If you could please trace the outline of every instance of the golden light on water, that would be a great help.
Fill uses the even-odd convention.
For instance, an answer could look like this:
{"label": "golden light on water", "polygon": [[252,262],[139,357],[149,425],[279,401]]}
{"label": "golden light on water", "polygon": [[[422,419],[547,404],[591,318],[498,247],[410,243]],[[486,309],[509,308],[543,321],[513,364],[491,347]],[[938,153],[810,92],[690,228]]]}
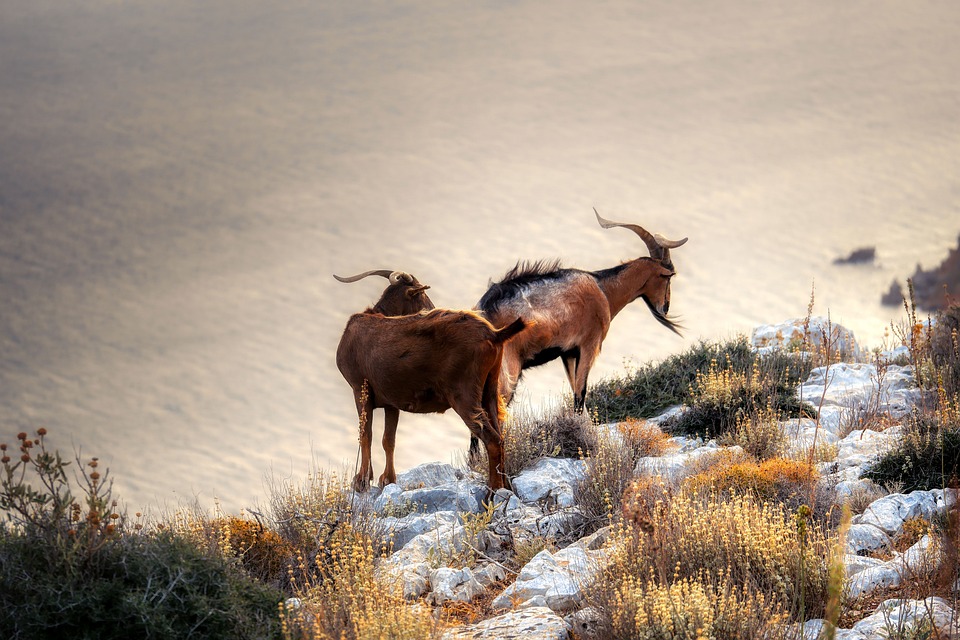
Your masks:
{"label": "golden light on water", "polygon": [[[57,446],[102,456],[122,497],[137,505],[217,494],[227,508],[249,505],[263,495],[262,476],[305,473],[310,463],[352,466],[355,454],[354,402],[332,359],[346,317],[378,298],[379,284],[338,284],[330,274],[384,268],[408,270],[425,283],[438,306],[472,307],[488,285],[521,259],[561,258],[570,266],[599,270],[644,253],[633,234],[598,228],[591,209],[690,242],[676,252],[672,307],[687,328],[683,340],[662,329],[642,306],[628,307],[614,322],[593,377],[619,372],[626,358],[641,362],[680,351],[697,338],[724,338],[762,323],[802,316],[815,281],[818,312],[852,328],[863,342],[876,345],[895,310],[878,306],[890,282],[943,259],[960,229],[956,200],[960,133],[959,7],[947,2],[814,2],[795,5],[559,2],[374,4],[293,2],[273,7],[245,0],[173,2],[12,3],[0,8],[0,261],[0,422],[9,433],[47,426]],[[464,426],[451,415],[400,418],[397,468],[454,456],[468,441]],[[566,383],[558,365],[528,375],[526,403],[563,393]],[[864,245],[877,246],[878,262],[873,267],[835,268],[831,259]]]}

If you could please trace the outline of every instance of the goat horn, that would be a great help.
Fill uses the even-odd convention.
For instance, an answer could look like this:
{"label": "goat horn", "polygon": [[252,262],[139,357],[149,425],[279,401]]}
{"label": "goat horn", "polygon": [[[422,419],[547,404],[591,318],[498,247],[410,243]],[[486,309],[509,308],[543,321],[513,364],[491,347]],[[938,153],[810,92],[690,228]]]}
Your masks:
{"label": "goat horn", "polygon": [[413,276],[405,272],[399,271],[395,271],[389,274],[389,280],[391,284],[396,284],[402,281],[409,284],[413,282],[414,279]]}
{"label": "goat horn", "polygon": [[678,247],[687,242],[688,238],[677,241],[668,240],[659,234],[652,234],[639,225],[626,223],[621,223],[615,222],[602,218],[594,207],[594,212],[601,227],[605,228],[620,227],[626,228],[634,232],[645,242],[652,257],[658,260],[669,263],[669,249]]}
{"label": "goat horn", "polygon": [[371,275],[378,275],[390,279],[394,273],[401,273],[388,270],[372,270],[363,273],[348,277],[342,277],[334,274],[334,278],[343,283],[352,283]]}
{"label": "goat horn", "polygon": [[687,242],[688,238],[686,237],[678,241],[674,241],[668,240],[659,234],[654,234],[655,238],[660,246],[666,249],[672,249],[681,246]]}

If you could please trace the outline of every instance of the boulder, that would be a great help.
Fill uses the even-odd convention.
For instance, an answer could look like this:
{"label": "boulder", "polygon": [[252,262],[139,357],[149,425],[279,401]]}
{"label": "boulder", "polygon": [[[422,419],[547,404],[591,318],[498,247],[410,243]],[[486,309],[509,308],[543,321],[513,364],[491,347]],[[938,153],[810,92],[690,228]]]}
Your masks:
{"label": "boulder", "polygon": [[846,541],[846,552],[852,554],[867,553],[885,547],[891,546],[892,540],[888,534],[876,526],[871,524],[852,524],[849,529]]}
{"label": "boulder", "polygon": [[585,476],[585,463],[580,460],[561,458],[541,458],[530,468],[525,470],[512,481],[513,491],[525,503],[544,502],[561,507],[574,507],[574,489]]}
{"label": "boulder", "polygon": [[838,447],[834,471],[836,472],[854,468],[858,470],[856,477],[860,476],[865,469],[876,462],[882,454],[895,445],[903,437],[903,428],[899,424],[882,431],[866,430],[860,429],[852,431],[836,443]]}
{"label": "boulder", "polygon": [[942,562],[940,546],[927,535],[902,554],[887,562],[864,567],[866,557],[845,566],[849,580],[847,584],[847,594],[853,598],[861,597],[881,588],[897,587],[906,579],[912,577],[920,578],[930,575],[938,570]]}
{"label": "boulder", "polygon": [[398,551],[408,544],[411,540],[419,535],[432,531],[443,525],[453,525],[457,520],[457,514],[453,511],[438,511],[431,513],[414,513],[400,518],[394,517],[380,517],[380,523],[384,526],[391,541],[393,550]]}
{"label": "boulder", "polygon": [[419,465],[397,475],[397,485],[405,491],[427,487],[432,487],[449,484],[466,479],[467,474],[464,470],[445,463],[431,462]]}
{"label": "boulder", "polygon": [[608,555],[604,550],[590,552],[576,544],[554,553],[545,550],[540,552],[523,567],[514,583],[492,602],[494,608],[512,608],[516,602],[523,606],[531,601],[540,602],[539,597],[548,608],[557,611],[568,611],[576,608],[583,600],[581,587],[588,584]]}
{"label": "boulder", "polygon": [[[751,331],[751,344],[757,351],[762,353],[774,350],[799,350],[803,346],[805,318],[795,318],[777,324],[761,325]],[[808,343],[812,350],[819,349],[824,337],[828,336],[834,352],[856,356],[860,354],[860,349],[852,331],[821,316],[811,317],[808,327]]]}
{"label": "boulder", "polygon": [[428,601],[436,606],[448,601],[468,602],[484,591],[484,587],[475,578],[471,570],[465,567],[458,569],[446,567],[442,567],[430,571],[429,579],[432,591],[428,597]]}
{"label": "boulder", "polygon": [[960,634],[960,614],[952,609],[948,601],[938,597],[931,597],[923,600],[908,600],[892,599],[884,601],[872,614],[853,625],[852,629],[867,638],[910,637],[905,633],[924,621],[930,621],[941,637],[950,638]]}
{"label": "boulder", "polygon": [[943,500],[943,490],[937,492],[931,491],[915,491],[908,494],[891,494],[874,501],[863,513],[856,516],[851,521],[855,524],[872,524],[892,537],[900,533],[905,520],[919,517],[929,521],[939,510],[939,505]]}
{"label": "boulder", "polygon": [[548,607],[539,606],[513,611],[475,624],[458,627],[446,631],[442,637],[443,640],[477,640],[491,638],[507,639],[512,638],[527,640],[569,640],[568,624]]}
{"label": "boulder", "polygon": [[399,483],[388,485],[374,502],[375,510],[382,513],[392,510],[413,510],[423,513],[432,513],[442,511],[450,511],[476,513],[482,510],[482,504],[489,492],[487,486],[480,481],[464,479],[438,485],[404,489]]}
{"label": "boulder", "polygon": [[805,382],[798,386],[797,395],[814,407],[825,406],[836,406],[854,409],[872,408],[881,411],[886,411],[898,416],[907,413],[920,396],[920,392],[916,387],[911,366],[888,365],[881,381],[876,365],[863,363],[838,363],[813,369]]}
{"label": "boulder", "polygon": [[817,421],[807,418],[780,421],[778,425],[786,439],[787,452],[789,456],[799,457],[807,454],[814,445],[818,448],[838,444],[839,438],[836,433],[826,428],[822,424],[818,426]]}

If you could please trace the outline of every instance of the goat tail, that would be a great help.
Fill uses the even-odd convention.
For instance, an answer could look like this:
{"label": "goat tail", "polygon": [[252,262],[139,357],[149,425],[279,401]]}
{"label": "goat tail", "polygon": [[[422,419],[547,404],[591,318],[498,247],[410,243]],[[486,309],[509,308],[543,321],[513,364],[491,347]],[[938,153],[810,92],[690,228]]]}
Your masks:
{"label": "goat tail", "polygon": [[525,321],[522,317],[518,317],[514,322],[500,329],[495,330],[493,341],[496,345],[507,341],[525,329],[532,325],[532,323]]}

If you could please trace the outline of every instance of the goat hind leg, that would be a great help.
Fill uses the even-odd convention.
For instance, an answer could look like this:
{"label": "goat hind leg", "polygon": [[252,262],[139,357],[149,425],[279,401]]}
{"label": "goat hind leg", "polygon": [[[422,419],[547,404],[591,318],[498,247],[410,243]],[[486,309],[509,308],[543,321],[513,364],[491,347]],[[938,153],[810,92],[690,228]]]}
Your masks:
{"label": "goat hind leg", "polygon": [[[497,386],[497,401],[499,404],[501,396],[505,406],[510,404],[522,372],[521,361],[513,354],[506,352],[502,355],[502,363],[496,378]],[[479,439],[471,434],[469,454],[469,459],[472,463],[479,455]],[[496,409],[487,409],[492,412]]]}
{"label": "goat hind leg", "polygon": [[598,341],[594,346],[583,345],[576,357],[573,369],[574,374],[570,376],[570,380],[574,395],[574,407],[576,412],[583,412],[585,405],[585,399],[587,391],[587,381],[590,370],[599,354],[600,350],[600,344]]}
{"label": "goat hind leg", "polygon": [[360,466],[353,482],[354,491],[363,492],[368,489],[373,478],[371,455],[372,425],[373,401],[369,394],[361,392],[357,394],[356,400],[359,419],[359,430]]}
{"label": "goat hind leg", "polygon": [[506,477],[503,471],[503,454],[501,434],[493,426],[490,422],[485,410],[479,408],[465,409],[453,407],[470,431],[472,438],[476,438],[484,443],[488,458],[488,485],[493,491],[505,487]]}
{"label": "goat hind leg", "polygon": [[385,421],[382,443],[385,454],[385,468],[383,473],[379,479],[379,484],[382,488],[389,484],[396,483],[396,474],[394,464],[394,455],[396,434],[399,417],[399,410],[394,407],[384,407]]}

